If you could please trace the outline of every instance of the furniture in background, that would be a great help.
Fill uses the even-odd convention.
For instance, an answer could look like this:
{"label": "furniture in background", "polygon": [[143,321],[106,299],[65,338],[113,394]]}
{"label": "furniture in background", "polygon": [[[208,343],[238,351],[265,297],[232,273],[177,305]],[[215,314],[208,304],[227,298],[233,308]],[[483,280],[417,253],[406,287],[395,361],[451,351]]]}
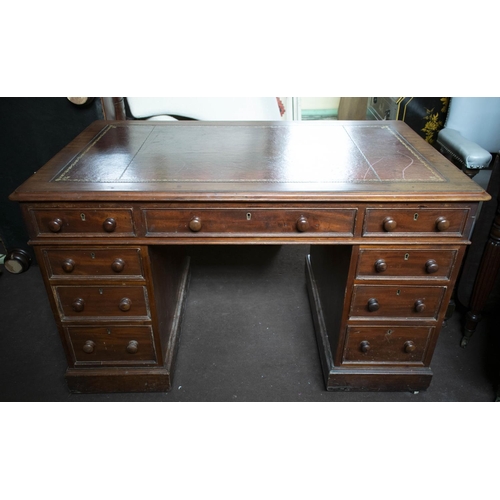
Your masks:
{"label": "furniture in background", "polygon": [[165,121],[174,121],[178,119],[187,119],[207,121],[238,121],[242,120],[253,121],[268,121],[281,120],[280,101],[275,97],[126,97],[125,101],[130,113],[130,118],[139,119]]}
{"label": "furniture in background", "polygon": [[339,102],[338,115],[338,120],[365,120],[367,116],[368,97],[341,97]]}
{"label": "furniture in background", "polygon": [[465,320],[461,345],[465,347],[473,334],[495,283],[500,265],[500,215],[498,211],[498,198],[500,191],[500,165],[498,159],[500,148],[500,97],[452,97],[444,128],[438,132],[437,144],[441,152],[478,183],[492,196],[491,201],[483,203],[472,236],[472,241],[457,288],[457,298],[468,310]]}
{"label": "furniture in background", "polygon": [[449,97],[370,97],[368,103],[368,118],[380,120],[400,120],[405,122],[416,132],[428,142],[434,144],[439,130],[443,127],[448,109]]}
{"label": "furniture in background", "polygon": [[166,391],[171,388],[190,261],[185,254],[190,245],[251,244],[296,244],[312,246],[306,262],[307,286],[327,390],[419,391],[428,387],[432,379],[431,360],[479,203],[490,196],[401,121],[271,122],[229,122],[225,124],[196,121],[168,122],[130,120],[95,122],[14,192],[10,199],[20,202],[68,360],[66,379],[72,392]]}

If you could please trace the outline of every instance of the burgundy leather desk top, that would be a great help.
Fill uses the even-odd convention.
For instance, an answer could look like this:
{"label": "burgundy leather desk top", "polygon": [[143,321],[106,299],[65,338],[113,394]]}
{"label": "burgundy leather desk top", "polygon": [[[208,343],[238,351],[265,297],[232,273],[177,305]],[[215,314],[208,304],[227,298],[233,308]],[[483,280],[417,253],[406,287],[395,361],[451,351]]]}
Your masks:
{"label": "burgundy leather desk top", "polygon": [[166,123],[130,121],[113,122],[97,121],[90,126],[16,191],[10,198],[19,201],[82,200],[106,201],[129,200],[167,201],[172,200],[264,200],[341,201],[348,200],[371,201],[476,201],[489,199],[484,191],[422,139],[404,123],[399,121],[373,122],[369,121],[285,122],[170,122]]}

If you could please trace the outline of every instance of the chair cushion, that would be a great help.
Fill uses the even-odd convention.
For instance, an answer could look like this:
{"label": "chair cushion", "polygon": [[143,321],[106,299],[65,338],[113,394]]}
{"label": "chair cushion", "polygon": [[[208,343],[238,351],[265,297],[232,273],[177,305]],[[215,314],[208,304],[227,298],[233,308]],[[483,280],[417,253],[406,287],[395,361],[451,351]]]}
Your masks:
{"label": "chair cushion", "polygon": [[492,156],[490,153],[477,144],[465,138],[456,130],[446,127],[438,133],[437,143],[440,147],[454,158],[463,166],[470,169],[480,169],[487,168],[491,162]]}

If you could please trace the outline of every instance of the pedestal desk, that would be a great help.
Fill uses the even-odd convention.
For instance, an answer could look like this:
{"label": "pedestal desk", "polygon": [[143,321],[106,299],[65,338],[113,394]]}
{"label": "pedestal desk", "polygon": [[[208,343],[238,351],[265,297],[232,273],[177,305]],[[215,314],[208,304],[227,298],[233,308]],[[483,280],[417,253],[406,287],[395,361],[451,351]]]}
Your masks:
{"label": "pedestal desk", "polygon": [[171,386],[189,274],[189,258],[185,253],[186,245],[249,244],[311,244],[306,263],[306,280],[325,382],[327,390],[422,390],[429,386],[432,375],[430,362],[480,202],[490,196],[402,122],[178,122],[98,121],[91,125],[11,195],[11,199],[20,202],[67,357],[66,380],[72,392],[168,391]]}

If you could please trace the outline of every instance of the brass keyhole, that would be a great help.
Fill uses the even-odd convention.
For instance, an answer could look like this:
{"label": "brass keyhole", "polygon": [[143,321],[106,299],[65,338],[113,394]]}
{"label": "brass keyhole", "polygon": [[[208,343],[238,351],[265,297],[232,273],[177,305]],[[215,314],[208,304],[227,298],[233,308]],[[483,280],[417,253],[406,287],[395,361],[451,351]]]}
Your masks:
{"label": "brass keyhole", "polygon": [[251,219],[252,215],[251,213],[247,213],[246,216],[246,218],[249,222]]}
{"label": "brass keyhole", "polygon": [[410,257],[409,253],[406,253],[404,257],[404,260],[407,261],[409,260],[409,255]]}
{"label": "brass keyhole", "polygon": [[399,296],[400,296],[401,292],[401,290],[397,290],[397,291],[396,295]]}
{"label": "brass keyhole", "polygon": [[81,213],[80,216],[82,221],[85,221],[86,219],[86,217],[84,213]]}
{"label": "brass keyhole", "polygon": [[92,259],[95,259],[95,253],[93,252],[91,252],[90,255]]}
{"label": "brass keyhole", "polygon": [[420,214],[416,213],[414,215],[414,221],[417,221],[419,217],[419,215]]}

